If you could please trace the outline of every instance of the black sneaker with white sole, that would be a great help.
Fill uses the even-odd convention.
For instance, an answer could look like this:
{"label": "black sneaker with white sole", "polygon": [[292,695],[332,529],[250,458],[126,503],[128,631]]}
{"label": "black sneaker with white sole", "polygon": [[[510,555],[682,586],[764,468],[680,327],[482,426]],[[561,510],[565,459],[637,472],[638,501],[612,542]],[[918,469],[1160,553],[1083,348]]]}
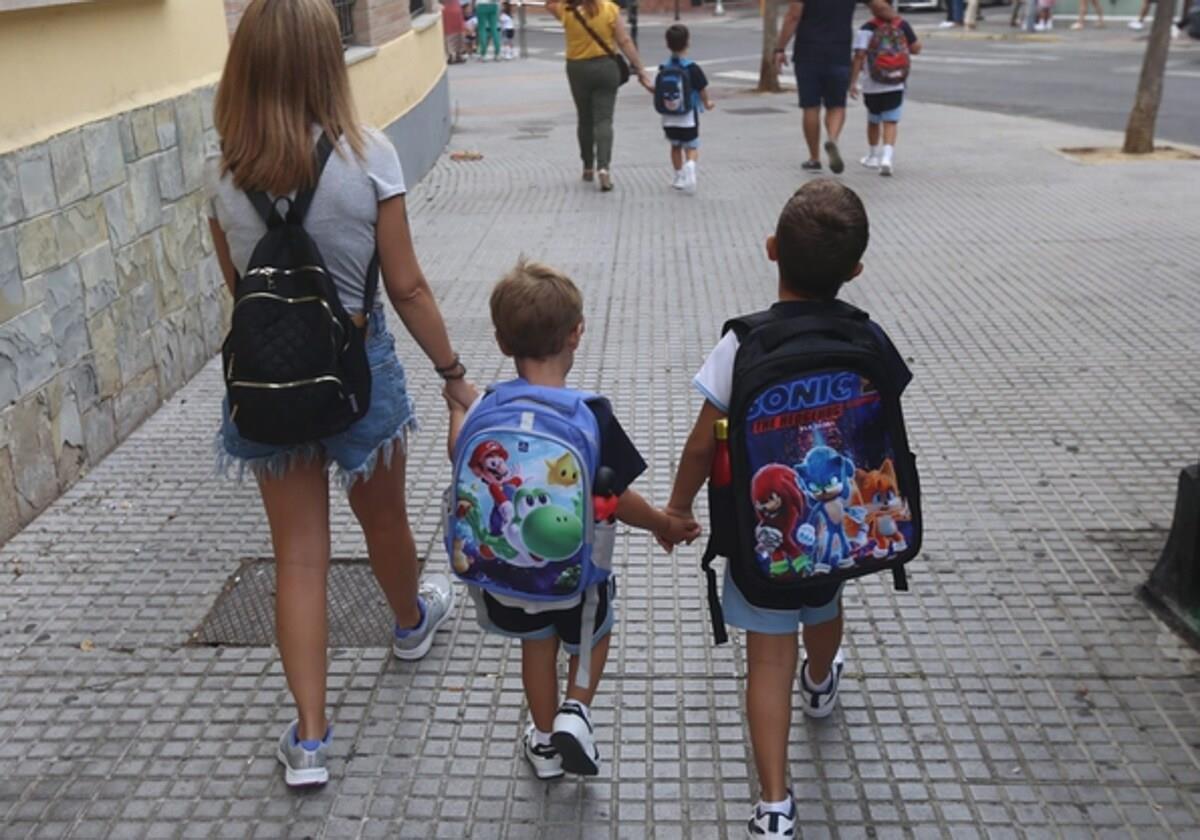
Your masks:
{"label": "black sneaker with white sole", "polygon": [[596,776],[600,769],[599,753],[595,744],[593,727],[586,711],[576,701],[568,700],[562,704],[554,720],[551,742],[560,757],[563,771],[581,776]]}
{"label": "black sneaker with white sole", "polygon": [[801,169],[807,172],[814,173],[823,171],[823,166],[819,160],[808,160],[801,164]]}

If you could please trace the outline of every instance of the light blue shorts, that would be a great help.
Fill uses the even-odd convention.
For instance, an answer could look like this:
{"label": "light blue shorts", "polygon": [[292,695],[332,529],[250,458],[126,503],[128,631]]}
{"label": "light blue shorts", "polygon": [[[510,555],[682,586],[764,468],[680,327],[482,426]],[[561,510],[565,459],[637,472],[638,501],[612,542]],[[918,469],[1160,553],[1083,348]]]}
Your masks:
{"label": "light blue shorts", "polygon": [[725,620],[728,625],[748,631],[770,635],[794,635],[802,625],[814,626],[834,620],[840,613],[840,603],[842,587],[838,587],[837,594],[827,603],[817,606],[807,606],[791,610],[777,610],[758,607],[749,603],[734,583],[727,566],[725,573],[721,602]]}
{"label": "light blue shorts", "polygon": [[870,124],[891,123],[897,123],[900,121],[903,109],[903,103],[895,108],[876,114],[868,112],[868,121]]}
{"label": "light blue shorts", "polygon": [[416,425],[413,403],[407,392],[405,371],[396,354],[394,338],[388,330],[382,309],[377,309],[371,317],[366,347],[372,377],[370,405],[366,414],[346,430],[322,440],[290,447],[259,443],[243,438],[230,418],[227,398],[223,403],[221,428],[217,439],[217,466],[219,472],[226,473],[236,466],[239,479],[248,471],[257,476],[280,476],[293,464],[323,457],[332,464],[339,484],[347,491],[357,479],[368,480],[380,460],[388,467],[397,447],[404,452],[407,435]]}
{"label": "light blue shorts", "polygon": [[698,136],[697,138],[687,141],[683,141],[671,139],[669,141],[673,148],[680,148],[686,150],[700,150],[700,140]]}

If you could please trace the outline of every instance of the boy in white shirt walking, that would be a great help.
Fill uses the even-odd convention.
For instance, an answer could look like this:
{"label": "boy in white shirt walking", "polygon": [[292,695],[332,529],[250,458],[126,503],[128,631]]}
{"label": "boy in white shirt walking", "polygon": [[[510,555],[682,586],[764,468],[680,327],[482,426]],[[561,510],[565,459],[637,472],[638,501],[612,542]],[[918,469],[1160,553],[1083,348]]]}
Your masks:
{"label": "boy in white shirt walking", "polygon": [[867,168],[878,169],[881,175],[890,176],[894,170],[894,153],[907,78],[911,64],[911,56],[919,53],[923,47],[911,26],[898,17],[889,22],[876,17],[868,21],[856,32],[849,94],[857,100],[860,92],[858,81],[864,65],[868,71],[861,89],[868,112],[867,134],[870,150],[860,163]]}

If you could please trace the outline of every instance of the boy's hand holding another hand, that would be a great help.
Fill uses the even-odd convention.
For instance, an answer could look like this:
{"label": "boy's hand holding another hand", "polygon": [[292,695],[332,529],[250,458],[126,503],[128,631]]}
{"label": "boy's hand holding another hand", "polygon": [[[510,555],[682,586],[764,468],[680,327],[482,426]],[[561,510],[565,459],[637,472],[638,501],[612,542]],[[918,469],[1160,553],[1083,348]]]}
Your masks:
{"label": "boy's hand holding another hand", "polygon": [[665,528],[655,533],[656,539],[661,547],[670,554],[679,543],[690,544],[701,535],[702,528],[689,511],[682,511],[665,508],[661,511],[665,517]]}

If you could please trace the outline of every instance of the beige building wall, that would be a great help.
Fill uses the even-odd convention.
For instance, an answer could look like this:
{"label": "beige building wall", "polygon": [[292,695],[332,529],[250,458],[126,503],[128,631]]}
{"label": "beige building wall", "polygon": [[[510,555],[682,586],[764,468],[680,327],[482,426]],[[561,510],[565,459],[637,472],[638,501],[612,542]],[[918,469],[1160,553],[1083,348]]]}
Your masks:
{"label": "beige building wall", "polygon": [[[0,114],[0,543],[6,540],[115,447],[213,356],[224,336],[230,302],[217,266],[203,206],[204,158],[218,143],[211,119],[212,101],[240,0],[140,0],[97,0],[0,13],[0,74],[6,90]],[[362,39],[346,55],[363,121],[383,128],[398,146],[411,183],[425,173],[449,136],[449,110],[439,15],[410,16],[407,0],[358,0],[370,17]]]}

